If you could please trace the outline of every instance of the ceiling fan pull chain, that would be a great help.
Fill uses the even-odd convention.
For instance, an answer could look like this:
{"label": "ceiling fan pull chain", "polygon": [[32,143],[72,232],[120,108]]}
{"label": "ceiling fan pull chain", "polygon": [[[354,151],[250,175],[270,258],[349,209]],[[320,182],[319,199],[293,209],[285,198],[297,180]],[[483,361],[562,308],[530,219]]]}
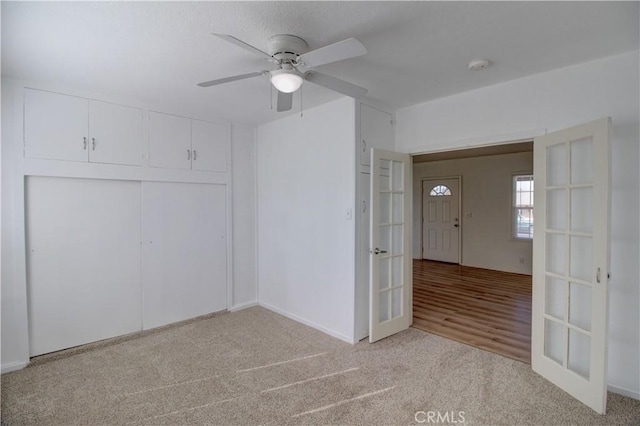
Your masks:
{"label": "ceiling fan pull chain", "polygon": [[273,110],[273,86],[274,85],[270,84],[270,109]]}

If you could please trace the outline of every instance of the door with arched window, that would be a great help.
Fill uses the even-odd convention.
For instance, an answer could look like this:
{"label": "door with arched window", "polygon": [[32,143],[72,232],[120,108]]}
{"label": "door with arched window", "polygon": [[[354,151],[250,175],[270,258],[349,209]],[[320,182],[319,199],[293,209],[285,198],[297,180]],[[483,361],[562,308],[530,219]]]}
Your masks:
{"label": "door with arched window", "polygon": [[459,213],[460,201],[460,178],[449,178],[447,179],[426,179],[422,181],[422,255],[423,259],[433,260],[454,263],[460,263],[460,217]]}

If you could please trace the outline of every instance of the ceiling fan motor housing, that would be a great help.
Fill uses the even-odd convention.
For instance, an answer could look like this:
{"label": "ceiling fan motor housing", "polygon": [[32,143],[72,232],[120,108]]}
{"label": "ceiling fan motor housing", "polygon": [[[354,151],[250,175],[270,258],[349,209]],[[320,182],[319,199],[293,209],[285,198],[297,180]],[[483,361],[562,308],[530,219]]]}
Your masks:
{"label": "ceiling fan motor housing", "polygon": [[308,45],[305,40],[299,37],[291,35],[275,35],[268,39],[268,53],[276,59],[282,62],[295,61],[299,55],[301,55],[308,51]]}

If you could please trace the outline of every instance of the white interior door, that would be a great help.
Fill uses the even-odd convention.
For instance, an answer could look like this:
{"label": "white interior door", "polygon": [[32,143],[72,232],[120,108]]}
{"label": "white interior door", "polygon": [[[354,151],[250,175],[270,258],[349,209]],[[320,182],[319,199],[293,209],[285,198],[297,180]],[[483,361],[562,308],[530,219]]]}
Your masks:
{"label": "white interior door", "polygon": [[534,215],[536,223],[534,230],[532,346],[532,369],[599,413],[604,413],[606,409],[607,290],[609,255],[609,118],[536,138],[534,144]]}
{"label": "white interior door", "polygon": [[412,265],[411,240],[411,159],[409,155],[375,149],[372,149],[371,158],[370,272],[370,302],[369,317],[370,327],[369,341],[374,342],[408,328],[412,322]]}
{"label": "white interior door", "polygon": [[422,185],[422,226],[423,238],[422,245],[423,253],[422,257],[426,259],[454,263],[459,263],[459,245],[460,227],[459,214],[460,196],[459,192],[460,182],[458,178],[443,179],[423,180]]}

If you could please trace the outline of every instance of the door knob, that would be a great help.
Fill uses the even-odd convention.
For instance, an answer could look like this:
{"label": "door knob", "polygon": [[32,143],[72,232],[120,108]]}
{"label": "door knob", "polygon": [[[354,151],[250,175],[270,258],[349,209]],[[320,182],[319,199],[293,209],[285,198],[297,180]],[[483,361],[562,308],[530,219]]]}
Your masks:
{"label": "door knob", "polygon": [[459,227],[459,224],[457,223],[453,225],[455,226],[453,227]]}
{"label": "door knob", "polygon": [[374,254],[387,253],[387,251],[383,250],[378,249],[380,248],[375,248],[373,252]]}

